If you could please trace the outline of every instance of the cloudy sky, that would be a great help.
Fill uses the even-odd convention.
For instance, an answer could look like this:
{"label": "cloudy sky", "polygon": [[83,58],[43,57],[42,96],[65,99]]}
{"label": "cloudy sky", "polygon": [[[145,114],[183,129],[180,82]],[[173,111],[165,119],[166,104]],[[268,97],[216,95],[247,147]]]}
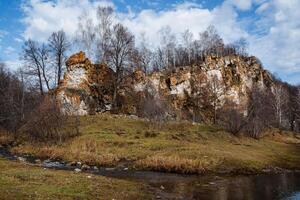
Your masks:
{"label": "cloudy sky", "polygon": [[23,41],[29,38],[40,41],[45,41],[51,32],[63,29],[71,37],[73,37],[77,27],[77,22],[78,18],[82,13],[87,11],[92,17],[95,17],[95,11],[98,5],[110,5],[114,7],[116,11],[116,18],[127,26],[137,36],[144,32],[148,41],[155,45],[158,40],[158,36],[157,32],[163,27],[167,25],[171,27],[173,32],[178,35],[186,29],[190,29],[197,38],[199,33],[204,30],[211,24],[215,26],[226,43],[232,42],[242,37],[246,38],[249,43],[249,50],[250,54],[257,56],[263,63],[265,67],[283,80],[293,84],[300,84],[300,0],[189,0],[141,0],[137,1],[131,0],[106,0],[106,1],[94,0],[0,0],[0,59],[13,69],[20,65],[18,60]]}

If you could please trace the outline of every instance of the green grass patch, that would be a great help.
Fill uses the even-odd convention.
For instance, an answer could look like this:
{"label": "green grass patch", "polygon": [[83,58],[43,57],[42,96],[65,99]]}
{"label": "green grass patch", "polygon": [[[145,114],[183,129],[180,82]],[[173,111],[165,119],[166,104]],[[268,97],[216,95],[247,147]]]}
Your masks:
{"label": "green grass patch", "polygon": [[4,160],[0,158],[0,192],[1,196],[0,199],[56,199],[133,199],[131,200],[140,199],[154,199],[150,194],[146,192],[146,186],[141,183],[137,183],[87,174],[76,174],[73,172],[65,171],[45,170],[41,168],[26,165],[19,163]]}

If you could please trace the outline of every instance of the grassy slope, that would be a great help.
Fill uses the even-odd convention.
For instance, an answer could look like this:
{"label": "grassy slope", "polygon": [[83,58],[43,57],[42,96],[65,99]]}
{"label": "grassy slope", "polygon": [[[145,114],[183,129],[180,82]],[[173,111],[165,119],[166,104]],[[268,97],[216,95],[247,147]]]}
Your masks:
{"label": "grassy slope", "polygon": [[15,152],[22,153],[32,153],[38,156],[44,157],[61,158],[68,161],[81,161],[91,165],[112,166],[122,165],[142,169],[177,172],[182,173],[197,173],[221,171],[230,172],[247,172],[258,171],[265,167],[276,166],[287,168],[296,168],[300,166],[300,139],[298,139],[291,134],[276,134],[259,140],[243,137],[238,138],[216,128],[203,125],[195,125],[186,122],[176,123],[167,123],[160,126],[152,127],[149,123],[142,120],[134,120],[126,117],[114,116],[105,114],[94,116],[86,116],[81,118],[80,130],[82,135],[62,145],[23,145],[14,149]]}
{"label": "grassy slope", "polygon": [[4,160],[0,158],[0,199],[10,200],[11,199],[86,199],[152,199],[152,197],[145,194],[146,188],[143,184],[97,176],[85,174],[75,174],[74,172],[70,172],[50,170],[44,170],[41,168],[29,166],[19,163]]}

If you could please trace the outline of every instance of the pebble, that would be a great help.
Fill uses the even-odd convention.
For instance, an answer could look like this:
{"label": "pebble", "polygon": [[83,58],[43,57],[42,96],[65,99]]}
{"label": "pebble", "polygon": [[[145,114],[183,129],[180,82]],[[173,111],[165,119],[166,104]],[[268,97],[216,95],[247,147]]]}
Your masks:
{"label": "pebble", "polygon": [[76,165],[79,167],[81,167],[82,163],[81,162],[77,162]]}
{"label": "pebble", "polygon": [[26,160],[26,159],[22,157],[18,157],[17,159],[22,162],[25,162]]}
{"label": "pebble", "polygon": [[81,170],[89,170],[90,168],[91,167],[85,164],[84,164],[81,166]]}
{"label": "pebble", "polygon": [[81,172],[82,170],[78,168],[77,167],[74,171],[77,173]]}

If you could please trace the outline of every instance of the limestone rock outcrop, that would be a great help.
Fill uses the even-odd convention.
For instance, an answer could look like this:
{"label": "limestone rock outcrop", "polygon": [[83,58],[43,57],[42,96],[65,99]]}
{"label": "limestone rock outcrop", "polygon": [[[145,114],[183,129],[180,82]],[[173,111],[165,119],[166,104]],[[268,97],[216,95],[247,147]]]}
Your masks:
{"label": "limestone rock outcrop", "polygon": [[[172,70],[157,72],[147,75],[141,71],[137,70],[125,78],[121,84],[118,95],[120,102],[120,112],[127,114],[137,114],[141,101],[146,97],[146,93],[149,93],[168,104],[177,116],[185,110],[187,114],[193,110],[194,100],[197,95],[209,87],[213,88],[218,93],[218,97],[223,104],[227,99],[233,102],[242,109],[245,109],[248,99],[248,94],[254,86],[267,89],[271,89],[274,84],[270,73],[263,69],[259,61],[254,57],[242,57],[233,55],[224,57],[207,56],[202,64],[198,65],[181,67]],[[94,65],[85,57],[84,53],[81,52],[70,57],[66,63],[67,67],[67,71],[62,82],[57,90],[57,95],[63,111],[71,114],[82,115],[110,110],[112,98],[112,86],[114,78],[114,72],[104,64]]]}
{"label": "limestone rock outcrop", "polygon": [[110,88],[112,83],[114,72],[104,64],[92,64],[82,51],[69,58],[66,62],[67,71],[66,72],[63,79],[58,87],[55,92],[59,103],[62,110],[65,113],[73,115],[86,115],[95,112],[99,112],[107,110],[109,108],[111,100],[110,97],[111,96],[109,86]]}

